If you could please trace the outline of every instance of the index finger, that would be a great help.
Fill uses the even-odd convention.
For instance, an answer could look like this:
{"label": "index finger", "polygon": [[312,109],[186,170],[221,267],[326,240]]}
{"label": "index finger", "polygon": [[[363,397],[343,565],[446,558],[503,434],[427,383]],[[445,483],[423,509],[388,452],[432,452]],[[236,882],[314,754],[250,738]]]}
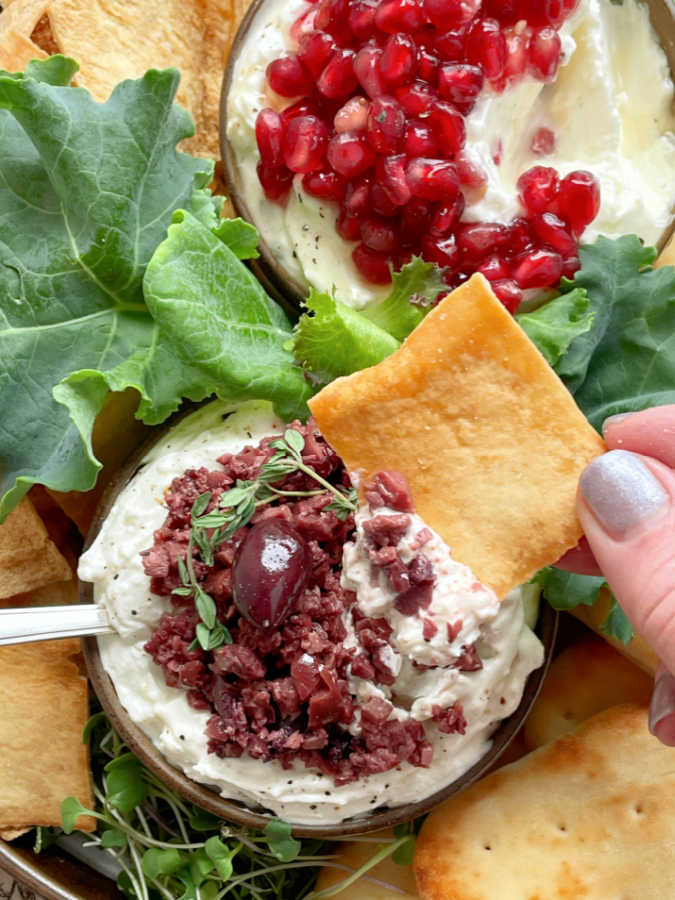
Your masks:
{"label": "index finger", "polygon": [[617,417],[612,417],[604,422],[603,435],[609,449],[623,449],[653,458],[675,469],[675,405],[667,405]]}

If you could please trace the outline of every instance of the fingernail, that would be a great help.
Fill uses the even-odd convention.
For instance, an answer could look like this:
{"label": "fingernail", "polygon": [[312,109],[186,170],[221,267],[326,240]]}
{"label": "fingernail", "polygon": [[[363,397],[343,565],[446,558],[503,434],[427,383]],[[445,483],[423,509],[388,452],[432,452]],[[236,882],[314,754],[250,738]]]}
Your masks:
{"label": "fingernail", "polygon": [[595,459],[583,472],[580,481],[581,493],[598,521],[611,536],[618,537],[626,535],[629,531],[667,508],[669,497],[661,484],[637,455],[625,450],[613,450]]}
{"label": "fingernail", "polygon": [[649,729],[651,733],[669,747],[675,745],[675,677],[669,673],[665,673],[656,682],[649,710]]}
{"label": "fingernail", "polygon": [[627,418],[632,413],[622,413],[610,416],[604,420],[602,427],[603,436],[606,433],[607,429],[612,426]]}

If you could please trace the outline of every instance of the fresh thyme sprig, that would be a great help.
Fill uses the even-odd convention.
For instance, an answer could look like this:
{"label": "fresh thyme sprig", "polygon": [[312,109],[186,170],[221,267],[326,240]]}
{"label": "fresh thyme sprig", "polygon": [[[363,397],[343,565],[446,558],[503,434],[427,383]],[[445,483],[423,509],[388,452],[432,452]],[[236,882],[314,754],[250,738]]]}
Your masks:
{"label": "fresh thyme sprig", "polygon": [[[173,594],[184,597],[192,597],[201,620],[196,627],[196,637],[190,649],[200,646],[207,652],[227,643],[232,643],[232,638],[226,626],[217,619],[217,608],[214,599],[201,587],[194,570],[194,552],[196,547],[202,560],[208,566],[213,566],[216,549],[249,522],[257,509],[285,497],[309,497],[327,493],[332,494],[332,502],[325,507],[343,521],[358,508],[356,490],[334,486],[304,462],[302,455],[305,445],[304,437],[293,428],[285,430],[284,436],[269,443],[276,453],[262,466],[256,480],[237,480],[236,485],[220,495],[216,509],[206,512],[212,497],[211,491],[204,492],[195,500],[191,510],[189,542],[185,559],[178,557],[178,568],[182,586],[173,590]],[[315,490],[304,491],[279,489],[274,485],[296,472],[301,472],[313,479],[320,487]]]}

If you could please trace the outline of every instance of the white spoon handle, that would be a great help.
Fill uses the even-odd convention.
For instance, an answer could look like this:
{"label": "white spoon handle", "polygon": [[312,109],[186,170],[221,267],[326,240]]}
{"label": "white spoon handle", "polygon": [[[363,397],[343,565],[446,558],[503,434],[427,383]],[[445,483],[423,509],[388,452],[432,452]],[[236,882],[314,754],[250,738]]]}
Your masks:
{"label": "white spoon handle", "polygon": [[94,604],[54,606],[15,608],[0,610],[0,646],[33,641],[110,633],[114,631],[103,608]]}

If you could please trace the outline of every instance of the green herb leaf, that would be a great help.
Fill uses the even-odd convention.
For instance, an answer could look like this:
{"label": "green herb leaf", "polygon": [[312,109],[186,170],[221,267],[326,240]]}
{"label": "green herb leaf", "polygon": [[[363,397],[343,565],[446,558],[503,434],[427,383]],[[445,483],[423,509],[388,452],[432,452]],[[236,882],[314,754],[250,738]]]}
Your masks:
{"label": "green herb leaf", "polygon": [[230,489],[222,494],[218,504],[222,508],[236,508],[241,501],[249,498],[254,482],[242,482],[235,487]]}
{"label": "green herb leaf", "polygon": [[387,298],[379,303],[367,306],[362,314],[379,327],[400,341],[404,340],[423,319],[429,311],[437,303],[440,296],[448,293],[449,289],[443,279],[441,270],[434,264],[426,262],[419,257],[415,257],[392,276],[392,289]]}
{"label": "green herb leaf", "polygon": [[305,446],[305,442],[303,437],[296,429],[287,429],[284,434],[284,439],[287,445],[294,451],[300,455]]}
{"label": "green herb leaf", "polygon": [[189,868],[191,876],[195,886],[200,886],[206,878],[215,868],[213,861],[207,855],[204,850],[200,849],[190,854]]}
{"label": "green herb leaf", "polygon": [[233,869],[233,864],[232,860],[241,848],[241,844],[236,844],[232,849],[223,843],[217,836],[213,836],[206,841],[204,849],[209,858],[214,862],[219,875],[223,881],[227,881],[232,875]]}
{"label": "green herb leaf", "polygon": [[599,628],[603,633],[620,641],[625,645],[629,644],[635,635],[633,627],[622,608],[614,596],[612,596],[612,603],[610,611],[606,619]]}
{"label": "green herb leaf", "polygon": [[66,834],[71,834],[75,827],[77,819],[82,815],[94,815],[94,813],[83,806],[76,798],[72,796],[65,799],[61,805],[61,818],[63,830]]}
{"label": "green herb leaf", "polygon": [[198,496],[194,502],[191,511],[191,516],[193,520],[201,516],[209,505],[212,495],[210,491],[207,491]]}
{"label": "green herb leaf", "polygon": [[101,836],[101,845],[103,848],[124,847],[127,843],[127,838],[124,833],[114,828],[109,828],[104,830]]}
{"label": "green herb leaf", "polygon": [[214,511],[198,518],[193,520],[193,525],[198,528],[205,529],[222,527],[228,520],[228,518],[220,513]]}
{"label": "green herb leaf", "polygon": [[82,740],[84,744],[88,744],[95,729],[100,725],[104,725],[107,721],[104,711],[100,711],[90,716],[83,730]]}
{"label": "green herb leaf", "polygon": [[531,312],[516,315],[515,319],[538,348],[551,366],[555,366],[566,353],[574,339],[590,331],[593,325],[594,315],[590,308],[590,302],[585,290],[576,289],[552,300]]}
{"label": "green herb leaf", "polygon": [[204,591],[201,587],[197,587],[195,594],[195,606],[200,617],[209,630],[215,626],[217,610],[215,602],[211,596]]}
{"label": "green herb leaf", "polygon": [[147,786],[143,778],[143,768],[138,759],[130,753],[113,761],[106,766],[106,794],[108,802],[124,814],[129,814],[144,802],[147,796]]}
{"label": "green herb leaf", "polygon": [[185,561],[182,556],[177,556],[177,565],[179,573],[180,578],[184,585],[190,585],[190,578],[188,570],[186,566]]}
{"label": "green herb leaf", "polygon": [[292,343],[296,358],[318,383],[324,384],[336,378],[376,364],[396,350],[400,343],[386,331],[371,321],[363,314],[346,306],[327,294],[312,290],[306,304],[308,312],[301,317],[296,327]]}
{"label": "green herb leaf", "polygon": [[173,595],[185,597],[191,596],[193,592],[191,587],[183,586],[185,587],[181,587],[173,589],[171,593]]}
{"label": "green herb leaf", "polygon": [[255,227],[240,218],[234,219],[222,219],[212,232],[225,243],[235,256],[241,260],[259,258],[258,245],[259,236]]}
{"label": "green herb leaf", "polygon": [[222,820],[210,813],[200,808],[195,807],[188,819],[188,823],[190,828],[196,831],[203,832],[211,832],[218,831],[222,823]]}
{"label": "green herb leaf", "polygon": [[600,577],[579,575],[548,566],[535,575],[532,581],[540,585],[544,596],[554,609],[561,610],[570,610],[579,605],[593,606],[601,589],[606,583],[604,578]]}
{"label": "green herb leaf", "polygon": [[278,859],[283,862],[291,862],[297,857],[301,849],[301,843],[293,838],[291,825],[287,822],[277,818],[270,821],[265,827],[263,832],[271,852]]}
{"label": "green herb leaf", "polygon": [[163,875],[169,875],[173,874],[183,866],[185,859],[184,855],[179,851],[174,849],[167,849],[151,848],[145,851],[142,860],[142,869],[145,876],[150,880],[154,880]]}

